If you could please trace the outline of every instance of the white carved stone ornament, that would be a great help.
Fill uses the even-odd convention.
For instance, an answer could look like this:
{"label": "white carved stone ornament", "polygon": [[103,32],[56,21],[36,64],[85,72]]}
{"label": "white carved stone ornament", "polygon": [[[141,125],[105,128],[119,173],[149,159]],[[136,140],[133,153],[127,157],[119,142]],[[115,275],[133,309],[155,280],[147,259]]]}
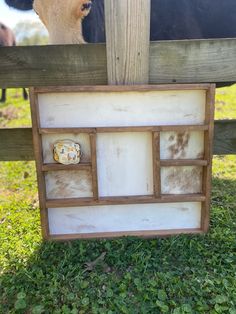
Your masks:
{"label": "white carved stone ornament", "polygon": [[66,165],[73,164],[77,164],[80,162],[81,154],[81,149],[80,144],[74,142],[70,140],[60,140],[54,144],[53,155],[55,161],[62,164]]}

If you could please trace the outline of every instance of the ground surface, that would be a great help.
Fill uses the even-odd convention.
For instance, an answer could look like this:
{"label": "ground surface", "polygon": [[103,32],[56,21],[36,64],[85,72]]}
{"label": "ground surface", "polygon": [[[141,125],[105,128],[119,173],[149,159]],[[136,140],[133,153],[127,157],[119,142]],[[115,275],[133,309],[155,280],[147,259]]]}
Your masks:
{"label": "ground surface", "polygon": [[[219,313],[236,314],[236,156],[219,156],[214,158],[213,169],[213,186],[210,233],[203,236],[177,236],[164,239],[143,240],[132,238],[113,240],[91,241],[78,241],[62,243],[43,243],[41,237],[34,162],[0,162],[0,313],[105,313],[109,314],[114,313]],[[9,92],[8,102],[4,105],[0,104],[0,127],[30,126],[29,104],[21,100],[21,90]],[[216,119],[229,118],[236,118],[236,86],[219,89],[217,93],[216,112]]]}

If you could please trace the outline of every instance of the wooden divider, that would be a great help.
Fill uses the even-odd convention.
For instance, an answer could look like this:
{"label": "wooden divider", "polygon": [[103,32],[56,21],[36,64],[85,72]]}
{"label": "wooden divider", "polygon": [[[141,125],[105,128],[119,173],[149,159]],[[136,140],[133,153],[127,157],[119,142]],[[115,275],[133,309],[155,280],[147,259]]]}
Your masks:
{"label": "wooden divider", "polygon": [[98,198],[98,186],[97,169],[97,156],[96,139],[96,134],[92,133],[90,135],[91,157],[92,175],[92,184],[93,196],[94,200],[97,200]]}
{"label": "wooden divider", "polygon": [[160,132],[152,132],[152,141],[153,159],[153,173],[154,197],[156,198],[160,198],[161,194],[161,178],[160,169],[161,165],[160,156]]}

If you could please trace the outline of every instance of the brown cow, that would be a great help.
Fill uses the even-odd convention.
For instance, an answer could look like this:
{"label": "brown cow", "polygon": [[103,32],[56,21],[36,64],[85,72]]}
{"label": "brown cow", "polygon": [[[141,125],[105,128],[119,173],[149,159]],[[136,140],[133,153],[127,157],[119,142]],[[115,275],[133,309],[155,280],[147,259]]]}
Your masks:
{"label": "brown cow", "polygon": [[83,18],[89,14],[92,2],[91,0],[56,0],[34,0],[33,7],[36,12],[48,30],[49,34],[50,42],[53,44],[81,44],[85,43],[82,32],[82,22]]}
{"label": "brown cow", "polygon": [[[0,21],[0,47],[11,46],[15,46],[16,44],[16,42],[14,34],[12,30],[2,23]],[[0,101],[1,102],[5,102],[6,100],[6,89],[2,89],[2,95]],[[29,98],[25,89],[23,89],[23,96],[26,101]]]}

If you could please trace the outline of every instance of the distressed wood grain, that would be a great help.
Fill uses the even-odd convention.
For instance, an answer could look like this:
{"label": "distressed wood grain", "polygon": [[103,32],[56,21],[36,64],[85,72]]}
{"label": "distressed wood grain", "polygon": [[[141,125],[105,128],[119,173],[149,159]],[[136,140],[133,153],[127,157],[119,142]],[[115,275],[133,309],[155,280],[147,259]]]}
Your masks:
{"label": "distressed wood grain", "polygon": [[[85,45],[72,45],[25,47],[4,47],[0,48],[0,88],[15,87],[73,85],[104,85],[108,83],[107,74],[106,47],[105,44],[89,44]],[[151,84],[162,83],[190,83],[213,82],[236,82],[236,39],[211,39],[209,40],[192,40],[170,41],[151,42],[150,47],[149,66],[150,70],[149,81]]]}
{"label": "distressed wood grain", "polygon": [[110,206],[102,206],[66,208],[49,208],[49,213],[50,235],[81,233],[95,233],[129,231],[156,230],[156,234],[158,234],[158,230],[185,229],[199,229],[200,225],[201,204],[197,202],[195,203],[183,203],[161,204],[137,204]]}
{"label": "distressed wood grain", "polygon": [[40,124],[41,128],[62,128],[64,133],[64,128],[79,127],[84,128],[117,127],[144,126],[163,126],[167,127],[174,124],[181,126],[182,129],[187,125],[204,125],[206,89],[190,89],[192,85],[182,87],[182,85],[172,85],[173,89],[169,90],[169,88],[163,90],[154,85],[153,89],[145,92],[136,90],[136,84],[134,90],[131,85],[127,91],[127,87],[122,91],[117,92],[115,88],[108,86],[104,92],[98,90],[94,92],[79,92],[77,93],[68,91],[63,93],[48,92],[44,94],[40,93],[38,96],[40,104],[39,113]]}
{"label": "distressed wood grain", "polygon": [[105,14],[106,36],[107,60],[108,83],[113,85],[120,84],[139,84],[148,83],[149,79],[149,64],[150,12],[150,0],[124,0],[120,1],[114,0],[105,0]]}
{"label": "distressed wood grain", "polygon": [[39,124],[38,113],[38,109],[39,105],[38,100],[35,96],[33,92],[33,87],[30,91],[30,105],[31,109],[32,129],[33,140],[34,154],[36,162],[35,164],[36,166],[37,179],[38,185],[38,192],[40,212],[41,228],[42,235],[43,239],[47,239],[49,234],[48,215],[48,209],[46,206],[46,195],[47,193],[46,188],[45,177],[41,171],[43,163],[42,146],[42,142],[39,134],[38,133]]}
{"label": "distressed wood grain", "polygon": [[136,196],[129,196],[107,197],[100,197],[99,200],[95,200],[92,198],[79,198],[63,199],[59,200],[55,199],[47,200],[46,204],[48,208],[75,207],[80,206],[93,206],[118,205],[137,204],[168,203],[191,202],[204,202],[207,198],[202,194],[176,194],[175,195],[171,194],[163,194],[160,198],[156,198],[152,195]]}
{"label": "distressed wood grain", "polygon": [[139,132],[135,133],[123,132],[121,133],[102,133],[97,135],[97,155],[98,179],[99,195],[102,197],[146,195],[153,195],[153,179],[152,150],[152,138],[151,133]]}
{"label": "distressed wood grain", "polygon": [[54,171],[47,172],[45,175],[46,188],[47,194],[46,193],[47,199],[57,199],[76,198],[93,197],[92,186],[92,182],[91,169],[87,170],[74,170],[76,171],[70,170],[68,174],[68,170]]}
{"label": "distressed wood grain", "polygon": [[193,40],[171,41],[166,41],[155,43],[150,47],[150,83],[165,83],[210,82],[232,82],[236,81],[236,70],[235,66],[236,54],[236,39],[220,39],[214,40]]}
{"label": "distressed wood grain", "polygon": [[213,150],[213,154],[218,155],[236,154],[236,120],[217,120],[219,121],[215,121],[214,128],[214,133]]}
{"label": "distressed wood grain", "polygon": [[9,47],[0,48],[0,62],[1,66],[0,75],[0,87],[16,87],[25,86],[29,87],[33,86],[62,85],[86,85],[107,84],[106,55],[106,50],[105,45],[98,44],[94,45],[87,44],[87,45],[50,46],[24,47],[17,47],[17,49],[9,49]]}
{"label": "distressed wood grain", "polygon": [[167,167],[161,167],[161,193],[166,194],[179,194],[194,193],[192,194],[202,193],[202,167],[196,166],[171,166]]}
{"label": "distressed wood grain", "polygon": [[62,241],[78,239],[108,239],[127,236],[136,236],[140,238],[152,238],[156,236],[162,237],[166,237],[171,235],[188,234],[201,234],[204,232],[199,228],[188,228],[184,229],[180,229],[162,230],[157,230],[159,231],[153,230],[131,231],[112,232],[86,233],[60,234],[62,235],[50,235],[48,240]]}
{"label": "distressed wood grain", "polygon": [[28,160],[34,160],[34,154],[32,134],[32,128],[0,128],[0,161],[7,161]]}

